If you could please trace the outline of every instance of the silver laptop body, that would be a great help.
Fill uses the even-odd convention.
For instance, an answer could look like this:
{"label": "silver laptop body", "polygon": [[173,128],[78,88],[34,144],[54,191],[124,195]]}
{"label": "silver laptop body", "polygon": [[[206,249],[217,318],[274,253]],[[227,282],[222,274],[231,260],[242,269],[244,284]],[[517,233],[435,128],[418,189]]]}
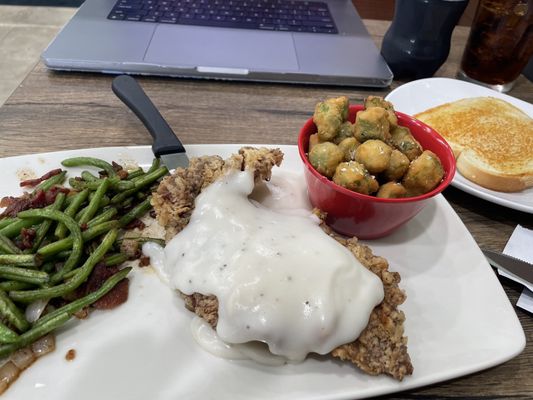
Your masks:
{"label": "silver laptop body", "polygon": [[392,74],[369,35],[350,0],[326,0],[339,34],[310,33],[224,28],[156,23],[109,20],[108,15],[117,0],[86,0],[75,15],[42,54],[42,60],[50,69],[100,72],[114,74],[128,73],[180,77],[339,85],[386,87],[392,82]]}

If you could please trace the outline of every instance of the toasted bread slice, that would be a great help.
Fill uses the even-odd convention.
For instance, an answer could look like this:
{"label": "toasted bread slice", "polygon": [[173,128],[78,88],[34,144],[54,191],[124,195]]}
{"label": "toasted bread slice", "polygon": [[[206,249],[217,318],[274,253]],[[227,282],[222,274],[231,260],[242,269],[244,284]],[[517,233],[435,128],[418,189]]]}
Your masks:
{"label": "toasted bread slice", "polygon": [[466,178],[480,185],[493,190],[508,192],[520,191],[533,185],[533,119],[516,107],[502,100],[490,97],[479,97],[463,99],[436,107],[415,115],[418,119],[432,127],[446,139],[454,152],[457,162],[457,170]]}

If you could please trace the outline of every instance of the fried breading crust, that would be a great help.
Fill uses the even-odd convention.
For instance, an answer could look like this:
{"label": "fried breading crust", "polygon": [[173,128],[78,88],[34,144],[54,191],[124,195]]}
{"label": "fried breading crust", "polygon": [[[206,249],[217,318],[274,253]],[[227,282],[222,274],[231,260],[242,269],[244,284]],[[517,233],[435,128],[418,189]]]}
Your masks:
{"label": "fried breading crust", "polygon": [[[404,302],[406,297],[403,291],[399,288],[400,276],[397,272],[389,272],[387,261],[381,257],[374,256],[370,248],[359,243],[356,238],[345,239],[333,233],[328,226],[322,223],[322,229],[351,251],[358,260],[382,280],[384,288],[384,301],[375,307],[371,314],[368,325],[354,342],[342,345],[332,351],[331,355],[354,364],[369,375],[388,374],[399,380],[412,373],[413,369],[407,350],[407,339],[404,335],[403,323],[406,317],[397,307]],[[238,170],[253,169],[257,181],[270,178],[273,165],[280,165],[283,156],[280,150],[242,148],[238,154],[225,161],[217,156],[192,159],[188,170],[179,169],[171,176],[164,179],[151,200],[156,210],[158,221],[167,230],[167,241],[187,225],[194,206],[194,199],[203,189],[227,171],[234,169]],[[196,293],[190,295],[181,294],[186,307],[208,322],[215,329],[218,319],[218,301],[215,296]],[[323,219],[319,210],[315,210],[316,214]]]}
{"label": "fried breading crust", "polygon": [[194,208],[194,200],[203,189],[230,170],[241,170],[250,169],[254,171],[254,176],[256,183],[262,180],[270,180],[273,165],[279,166],[283,159],[283,153],[278,149],[244,147],[225,161],[220,156],[205,156],[191,159],[189,167],[185,169],[179,168],[171,175],[164,178],[153,195],[151,202],[156,211],[159,224],[165,228],[167,241],[173,237],[187,225]]}

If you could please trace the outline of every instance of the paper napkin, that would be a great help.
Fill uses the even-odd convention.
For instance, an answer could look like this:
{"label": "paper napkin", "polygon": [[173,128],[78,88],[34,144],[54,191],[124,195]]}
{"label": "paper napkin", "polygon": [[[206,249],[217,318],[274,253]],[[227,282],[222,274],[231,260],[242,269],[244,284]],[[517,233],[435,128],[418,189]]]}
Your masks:
{"label": "paper napkin", "polygon": [[[513,232],[504,249],[503,253],[523,260],[533,264],[533,230],[527,229],[519,225],[518,225]],[[523,290],[517,304],[517,306],[533,313],[533,285],[527,285]],[[506,273],[506,272],[498,270],[499,274],[513,280],[513,276]]]}

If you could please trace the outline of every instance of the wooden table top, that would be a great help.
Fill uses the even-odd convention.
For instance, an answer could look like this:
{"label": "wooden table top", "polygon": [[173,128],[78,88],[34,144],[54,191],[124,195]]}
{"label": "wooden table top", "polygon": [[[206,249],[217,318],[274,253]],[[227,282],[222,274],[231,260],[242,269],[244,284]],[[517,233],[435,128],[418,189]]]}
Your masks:
{"label": "wooden table top", "polygon": [[[294,85],[207,81],[142,77],[139,81],[172,127],[185,144],[200,143],[240,143],[295,144],[300,125],[311,115],[316,102],[327,97],[347,95],[352,103],[358,103],[368,95],[384,95],[403,82],[394,82],[391,88],[384,90]],[[32,153],[89,147],[150,144],[151,138],[138,120],[110,91],[112,77],[97,74],[49,72],[42,64],[38,64],[23,83],[0,109],[0,157]],[[533,399],[533,320],[531,314],[515,308],[526,334],[528,343],[524,353],[502,365],[458,379],[412,391],[385,397],[392,399],[435,398],[462,398],[491,399],[496,398]],[[481,247],[501,251],[517,224],[533,229],[533,215],[511,210],[482,200],[450,187],[443,193]],[[452,38],[452,46],[449,59],[435,76],[453,77],[457,70],[469,28],[457,27]],[[510,94],[533,104],[533,84],[522,76]],[[389,23],[384,21],[364,20],[378,47]],[[502,283],[512,303],[515,304],[521,290],[520,286],[502,278]]]}

